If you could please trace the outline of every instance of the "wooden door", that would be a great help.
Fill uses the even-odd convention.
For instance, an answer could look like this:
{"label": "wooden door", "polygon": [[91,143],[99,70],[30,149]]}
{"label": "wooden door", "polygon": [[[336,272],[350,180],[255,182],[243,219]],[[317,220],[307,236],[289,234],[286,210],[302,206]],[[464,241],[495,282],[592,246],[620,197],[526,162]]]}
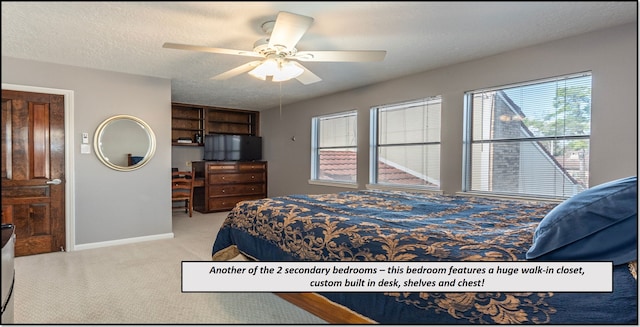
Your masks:
{"label": "wooden door", "polygon": [[6,90],[2,90],[1,139],[2,223],[14,223],[16,236],[15,255],[19,256],[60,251],[64,249],[65,241],[65,182],[64,106],[64,95],[58,95]]}

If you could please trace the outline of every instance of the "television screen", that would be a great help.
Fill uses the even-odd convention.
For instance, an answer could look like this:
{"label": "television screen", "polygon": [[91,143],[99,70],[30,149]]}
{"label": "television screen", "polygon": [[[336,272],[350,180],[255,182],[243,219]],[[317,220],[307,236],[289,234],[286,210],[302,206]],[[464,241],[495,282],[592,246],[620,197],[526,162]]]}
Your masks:
{"label": "television screen", "polygon": [[204,160],[225,160],[225,135],[219,134],[210,134],[205,135],[205,139],[204,146],[205,144],[204,155]]}
{"label": "television screen", "polygon": [[204,160],[213,161],[213,160],[222,161],[247,161],[262,160],[262,138],[257,136],[243,135],[209,134],[205,136]]}
{"label": "television screen", "polygon": [[251,136],[247,135],[245,136],[241,136],[240,141],[241,145],[240,146],[240,160],[247,161],[262,160],[262,138],[257,136]]}
{"label": "television screen", "polygon": [[241,160],[241,152],[242,148],[241,137],[240,135],[225,135],[225,160],[236,161]]}

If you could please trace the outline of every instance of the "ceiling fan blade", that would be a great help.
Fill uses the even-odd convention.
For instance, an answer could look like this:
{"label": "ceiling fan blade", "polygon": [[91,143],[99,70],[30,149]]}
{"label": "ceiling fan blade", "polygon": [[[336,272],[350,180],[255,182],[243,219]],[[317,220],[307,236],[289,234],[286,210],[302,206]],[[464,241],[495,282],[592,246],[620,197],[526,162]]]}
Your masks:
{"label": "ceiling fan blade", "polygon": [[213,53],[222,54],[237,55],[253,57],[264,57],[260,54],[252,51],[239,50],[218,48],[199,46],[182,44],[172,43],[167,42],[163,44],[163,48],[167,48],[183,50],[187,50]]}
{"label": "ceiling fan blade", "polygon": [[249,71],[260,65],[261,61],[253,61],[248,63],[247,63],[237,67],[230,70],[217,75],[211,78],[211,79],[216,80],[225,80],[231,78]]}
{"label": "ceiling fan blade", "polygon": [[322,80],[322,79],[310,71],[305,67],[299,63],[294,61],[290,62],[303,69],[303,73],[295,78],[303,84],[306,85],[318,82]]}
{"label": "ceiling fan blade", "polygon": [[283,46],[288,49],[293,49],[298,42],[306,32],[312,23],[314,19],[310,17],[295,14],[287,12],[279,12],[276,19],[268,44],[270,48],[275,48],[278,46]]}
{"label": "ceiling fan blade", "polygon": [[382,50],[370,50],[372,51],[364,50],[356,50],[352,51],[298,51],[295,56],[290,58],[307,62],[365,62],[382,61],[386,55],[386,51]]}

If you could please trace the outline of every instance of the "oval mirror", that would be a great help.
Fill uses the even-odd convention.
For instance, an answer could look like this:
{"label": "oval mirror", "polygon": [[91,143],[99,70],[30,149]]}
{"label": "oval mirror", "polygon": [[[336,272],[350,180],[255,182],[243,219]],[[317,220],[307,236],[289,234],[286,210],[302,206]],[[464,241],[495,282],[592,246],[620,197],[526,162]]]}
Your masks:
{"label": "oval mirror", "polygon": [[94,139],[94,149],[99,160],[108,167],[120,171],[131,171],[139,168],[148,163],[154,154],[156,146],[155,136],[149,125],[142,120],[136,117],[128,115],[118,115],[109,118],[102,122],[97,128]]}

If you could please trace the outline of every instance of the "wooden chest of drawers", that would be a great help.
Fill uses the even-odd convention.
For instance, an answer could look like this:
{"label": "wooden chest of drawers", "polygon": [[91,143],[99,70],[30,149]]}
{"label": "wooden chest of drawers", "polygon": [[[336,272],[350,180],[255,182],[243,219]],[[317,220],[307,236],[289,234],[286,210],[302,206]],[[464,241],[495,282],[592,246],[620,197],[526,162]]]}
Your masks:
{"label": "wooden chest of drawers", "polygon": [[267,196],[267,162],[262,161],[250,162],[230,162],[208,161],[197,161],[192,163],[196,179],[203,179],[204,186],[194,188],[194,210],[205,213],[209,212],[226,211],[231,210],[238,202],[246,200],[259,199]]}

